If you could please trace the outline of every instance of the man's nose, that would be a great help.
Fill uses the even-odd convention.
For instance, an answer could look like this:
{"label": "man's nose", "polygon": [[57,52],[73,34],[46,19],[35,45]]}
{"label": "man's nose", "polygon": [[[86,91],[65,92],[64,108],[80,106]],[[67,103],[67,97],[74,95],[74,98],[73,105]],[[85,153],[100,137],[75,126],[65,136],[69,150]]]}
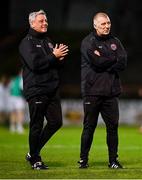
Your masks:
{"label": "man's nose", "polygon": [[107,28],[110,28],[110,24],[108,22],[106,25]]}
{"label": "man's nose", "polygon": [[109,24],[106,24],[107,29],[109,26]]}
{"label": "man's nose", "polygon": [[46,21],[44,21],[44,24],[48,25],[48,22]]}

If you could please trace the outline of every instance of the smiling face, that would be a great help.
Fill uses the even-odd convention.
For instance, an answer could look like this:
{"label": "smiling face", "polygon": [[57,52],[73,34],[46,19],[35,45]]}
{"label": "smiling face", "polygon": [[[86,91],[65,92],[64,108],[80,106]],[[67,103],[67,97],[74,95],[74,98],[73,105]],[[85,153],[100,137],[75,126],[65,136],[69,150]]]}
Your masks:
{"label": "smiling face", "polygon": [[99,16],[99,14],[95,17],[94,18],[93,22],[94,24],[94,28],[96,29],[96,33],[100,36],[107,35],[110,33],[111,25],[111,23],[109,17],[106,15],[104,15],[100,14]]}
{"label": "smiling face", "polygon": [[48,24],[46,16],[43,14],[38,14],[35,18],[31,23],[31,27],[38,32],[43,33],[47,32]]}

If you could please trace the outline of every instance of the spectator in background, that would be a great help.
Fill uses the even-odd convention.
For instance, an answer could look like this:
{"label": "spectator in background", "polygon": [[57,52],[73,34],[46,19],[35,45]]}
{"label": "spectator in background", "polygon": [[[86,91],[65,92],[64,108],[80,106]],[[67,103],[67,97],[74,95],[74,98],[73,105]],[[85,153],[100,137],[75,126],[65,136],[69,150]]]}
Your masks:
{"label": "spectator in background", "polygon": [[21,75],[21,71],[18,75],[11,79],[10,86],[10,131],[13,132],[19,132],[17,133],[22,134],[24,131],[23,125],[24,119],[25,101],[23,95],[23,83]]}
{"label": "spectator in background", "polygon": [[[20,54],[23,65],[23,80],[24,94],[27,100],[29,107],[30,118],[29,147],[30,152],[27,154],[26,158],[30,163],[33,169],[49,169],[43,162],[40,155],[41,150],[46,143],[61,126],[62,124],[62,119],[61,106],[59,92],[59,85],[60,81],[59,72],[62,65],[65,57],[68,53],[68,46],[61,44],[54,46],[53,42],[48,38],[47,33],[48,24],[46,14],[43,10],[38,11],[30,13],[29,18],[30,29],[26,37],[22,40],[20,44],[19,49]],[[47,124],[43,127],[44,117],[47,121]]]}
{"label": "spectator in background", "polygon": [[6,75],[2,75],[0,79],[0,123],[2,124],[6,123],[7,119],[8,121],[9,115],[9,102],[10,98],[9,93],[9,80],[7,76]]}
{"label": "spectator in background", "polygon": [[101,113],[103,119],[106,125],[107,137],[108,152],[109,158],[109,168],[115,169],[123,167],[117,160],[118,156],[117,152],[118,150],[118,124],[119,118],[118,97],[121,93],[121,89],[119,76],[119,72],[125,69],[127,60],[127,56],[125,51],[120,41],[116,38],[110,33],[111,25],[110,19],[107,14],[103,13],[97,13],[93,19],[94,31],[89,34],[82,42],[81,49],[82,60],[81,65],[81,75],[82,91],[84,110],[84,126],[81,138],[81,146],[80,159],[79,163],[81,168],[88,168],[88,159],[89,153],[93,139],[94,132],[97,125],[99,113]]}

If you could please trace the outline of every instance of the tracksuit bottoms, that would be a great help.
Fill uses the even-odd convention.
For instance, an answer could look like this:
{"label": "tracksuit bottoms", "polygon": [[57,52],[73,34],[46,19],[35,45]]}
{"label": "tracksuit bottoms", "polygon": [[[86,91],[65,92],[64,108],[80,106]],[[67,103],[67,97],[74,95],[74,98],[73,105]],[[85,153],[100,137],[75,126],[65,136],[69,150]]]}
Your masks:
{"label": "tracksuit bottoms", "polygon": [[105,123],[106,127],[107,137],[106,139],[108,148],[109,162],[115,161],[118,156],[117,154],[118,148],[118,125],[119,115],[118,98],[116,97],[112,97],[94,96],[86,96],[83,103],[84,105],[84,116],[83,131],[81,137],[81,147],[80,158],[85,161],[87,162],[88,160],[89,150],[90,150],[93,139],[93,135],[96,127],[97,125],[99,113],[100,113]]}
{"label": "tracksuit bottoms", "polygon": [[[56,97],[50,98],[46,96],[37,96],[39,97],[34,97],[32,98],[28,101],[30,118],[29,131],[29,142],[30,154],[35,161],[36,161],[36,159],[40,154],[41,149],[52,136],[62,125],[62,116],[61,107],[60,98]],[[44,120],[46,120],[46,123],[44,123]]]}

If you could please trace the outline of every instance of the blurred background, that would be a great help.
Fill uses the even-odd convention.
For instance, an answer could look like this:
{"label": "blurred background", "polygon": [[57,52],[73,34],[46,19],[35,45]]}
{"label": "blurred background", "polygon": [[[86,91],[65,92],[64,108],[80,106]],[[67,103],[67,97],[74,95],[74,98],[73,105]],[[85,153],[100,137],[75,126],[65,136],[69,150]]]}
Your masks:
{"label": "blurred background", "polygon": [[[9,81],[17,74],[21,68],[21,64],[18,52],[18,46],[20,41],[26,34],[29,27],[28,20],[28,16],[30,12],[43,9],[47,14],[49,25],[48,31],[49,35],[54,42],[61,43],[61,42],[65,43],[69,46],[70,50],[64,69],[62,71],[61,93],[63,110],[64,120],[66,124],[74,123],[78,124],[82,121],[83,115],[82,103],[80,91],[80,45],[82,40],[92,29],[92,19],[94,14],[100,11],[103,11],[109,14],[112,22],[112,33],[119,38],[127,51],[128,57],[128,66],[126,70],[120,74],[123,88],[123,93],[120,98],[120,123],[137,124],[141,127],[142,121],[142,103],[141,99],[142,95],[142,64],[141,60],[142,54],[141,47],[142,37],[140,33],[142,25],[141,22],[141,14],[142,10],[141,1],[115,0],[65,0],[5,0],[0,8],[0,15],[1,19],[0,24],[0,78],[5,77],[4,87],[8,88]],[[28,120],[28,114],[26,114],[25,121],[26,123]],[[27,113],[27,106],[26,111]],[[101,123],[101,116],[100,121]]]}

